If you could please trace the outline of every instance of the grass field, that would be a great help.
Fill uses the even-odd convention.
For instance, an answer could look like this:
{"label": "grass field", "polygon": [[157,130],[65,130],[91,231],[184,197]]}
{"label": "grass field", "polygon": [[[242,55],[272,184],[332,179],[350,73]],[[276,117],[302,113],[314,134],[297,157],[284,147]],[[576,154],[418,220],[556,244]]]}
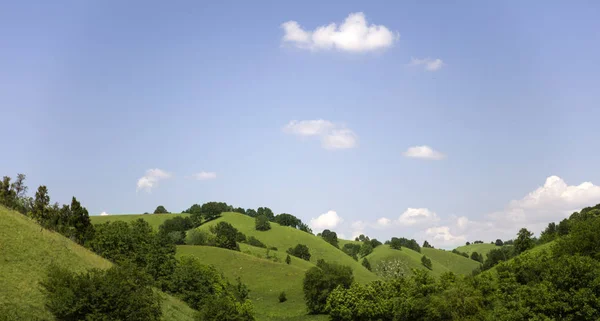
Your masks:
{"label": "grass field", "polygon": [[330,244],[320,238],[293,228],[279,225],[275,223],[271,223],[271,229],[267,231],[257,231],[255,228],[255,220],[248,216],[237,213],[223,213],[222,217],[202,225],[199,229],[208,230],[209,226],[217,224],[221,221],[227,221],[240,231],[248,236],[254,236],[269,247],[274,246],[278,248],[280,252],[284,252],[289,248],[301,244],[308,246],[311,257],[310,262],[316,263],[318,259],[350,266],[353,270],[355,278],[358,282],[364,283],[375,280],[378,277],[366,269],[361,264]]}
{"label": "grass field", "polygon": [[[53,320],[52,316],[46,310],[44,306],[44,298],[40,290],[39,281],[45,277],[47,267],[52,263],[68,268],[73,271],[81,272],[90,268],[107,268],[111,266],[110,262],[96,255],[59,234],[45,230],[31,220],[20,214],[0,206],[0,319],[5,318],[9,320]],[[163,300],[163,320],[193,320],[194,311],[184,303],[177,299],[162,293]]]}
{"label": "grass field", "polygon": [[412,268],[430,271],[421,264],[421,258],[424,254],[431,259],[432,263],[431,275],[438,276],[449,271],[459,274],[465,275],[471,273],[472,270],[479,266],[479,263],[456,254],[436,249],[422,248],[422,254],[407,248],[399,250],[392,249],[387,245],[381,245],[374,249],[373,253],[367,256],[367,257],[373,268],[380,262],[390,259],[394,259],[402,261],[405,265],[408,273]]}
{"label": "grass field", "polygon": [[493,249],[497,248],[499,247],[494,244],[486,243],[481,243],[477,244],[473,244],[461,246],[456,248],[457,251],[464,252],[468,254],[469,255],[471,255],[471,253],[476,252],[483,255],[484,259],[486,258],[486,254]]}
{"label": "grass field", "polygon": [[[250,288],[250,298],[254,305],[257,320],[324,320],[323,317],[307,315],[302,288],[303,277],[307,269],[315,265],[297,258],[292,258],[292,264],[279,263],[250,254],[213,247],[183,245],[178,247],[177,252],[178,257],[191,255],[200,258],[203,264],[211,264],[217,267],[232,283],[238,277]],[[241,250],[251,250],[257,254],[265,254],[265,249],[257,248],[242,244]],[[286,294],[288,301],[279,304],[278,297],[283,290]],[[285,259],[285,255],[277,254]]]}
{"label": "grass field", "polygon": [[153,229],[158,230],[158,227],[166,220],[174,217],[179,216],[185,217],[191,214],[185,214],[179,213],[177,214],[122,214],[116,215],[96,216],[90,216],[91,222],[94,224],[99,224],[111,221],[121,221],[130,222],[135,220],[139,218],[142,218],[148,222],[153,228]]}

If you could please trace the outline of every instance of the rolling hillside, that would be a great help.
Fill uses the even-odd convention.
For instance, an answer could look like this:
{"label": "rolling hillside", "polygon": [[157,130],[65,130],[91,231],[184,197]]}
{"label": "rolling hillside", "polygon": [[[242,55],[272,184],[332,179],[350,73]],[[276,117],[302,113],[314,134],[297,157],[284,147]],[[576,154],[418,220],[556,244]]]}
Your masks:
{"label": "rolling hillside", "polygon": [[[259,258],[254,255],[264,255],[267,250],[242,244],[240,249],[253,254],[248,254],[215,247],[182,245],[177,247],[177,257],[190,255],[201,258],[204,264],[211,264],[217,267],[232,283],[238,276],[247,285],[250,290],[249,296],[253,303],[257,320],[327,320],[326,316],[317,316],[307,315],[306,306],[304,301],[302,287],[304,274],[313,264],[297,258],[292,258],[292,262],[289,266],[283,262],[279,263],[263,258]],[[285,291],[288,301],[281,303],[277,300],[281,291]],[[286,254],[275,251],[270,251],[270,255],[276,255],[285,259]]]}
{"label": "rolling hillside", "polygon": [[[53,262],[74,271],[80,272],[90,268],[107,268],[111,266],[110,262],[96,255],[59,234],[44,229],[29,219],[18,213],[0,206],[0,321],[3,317],[9,320],[53,320],[52,316],[46,310],[44,306],[44,298],[40,290],[39,282],[45,275],[47,267]],[[193,320],[194,311],[181,301],[163,293],[163,320]]]}
{"label": "rolling hillside", "polygon": [[185,214],[179,213],[177,214],[123,214],[115,215],[97,216],[99,215],[90,216],[90,219],[93,224],[99,224],[111,221],[120,221],[131,222],[139,218],[142,218],[148,222],[153,228],[153,229],[158,230],[158,227],[166,220],[174,217],[179,216],[185,217],[191,214]]}
{"label": "rolling hillside", "polygon": [[255,230],[255,220],[251,217],[237,213],[223,213],[222,217],[202,225],[199,229],[208,230],[210,226],[217,224],[221,221],[225,221],[231,224],[240,231],[248,236],[254,236],[269,247],[274,246],[278,248],[280,252],[285,252],[288,248],[293,247],[300,243],[308,246],[311,256],[310,262],[315,263],[320,259],[349,266],[353,269],[355,278],[359,282],[364,283],[378,279],[375,275],[362,266],[361,264],[330,244],[320,238],[294,228],[279,225],[275,223],[271,223],[271,229],[267,231],[259,231]]}
{"label": "rolling hillside", "polygon": [[474,269],[479,266],[479,263],[450,252],[446,252],[441,250],[436,249],[422,248],[422,254],[404,247],[400,250],[391,249],[388,245],[382,245],[374,249],[373,253],[367,256],[374,270],[379,262],[387,260],[400,260],[405,266],[408,274],[412,268],[427,270],[421,263],[421,258],[423,254],[430,258],[432,262],[432,275],[437,276],[449,271],[459,274],[468,274]]}
{"label": "rolling hillside", "polygon": [[468,254],[469,255],[471,255],[471,253],[476,252],[483,255],[484,259],[485,258],[487,253],[493,249],[499,247],[494,244],[486,243],[480,243],[478,244],[473,244],[461,246],[456,248],[457,251],[464,252]]}

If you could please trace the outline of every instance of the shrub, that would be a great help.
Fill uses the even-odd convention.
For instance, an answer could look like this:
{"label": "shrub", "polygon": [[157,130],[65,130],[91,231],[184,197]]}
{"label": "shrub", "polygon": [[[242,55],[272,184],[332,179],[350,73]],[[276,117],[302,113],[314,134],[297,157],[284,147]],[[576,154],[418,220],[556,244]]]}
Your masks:
{"label": "shrub", "polygon": [[424,266],[430,270],[432,269],[432,263],[430,259],[426,256],[424,254],[421,258],[421,262],[423,265]]}
{"label": "shrub", "polygon": [[270,223],[269,220],[266,215],[258,215],[255,219],[255,229],[261,231],[265,231],[271,229]]}
{"label": "shrub", "polygon": [[173,231],[182,231],[184,232],[193,228],[194,227],[192,221],[189,217],[183,217],[177,216],[167,220],[162,223],[159,227],[159,232],[166,234]]}
{"label": "shrub", "polygon": [[309,313],[315,314],[326,312],[326,302],[330,293],[339,286],[348,289],[354,280],[351,268],[333,263],[327,263],[322,260],[318,260],[317,267],[313,267],[306,272],[303,282],[303,290],[306,303]]}
{"label": "shrub", "polygon": [[320,235],[324,240],[337,248],[339,247],[337,235],[337,233],[328,229],[325,229]]}
{"label": "shrub", "polygon": [[240,234],[243,235],[235,228],[230,224],[226,222],[220,222],[214,226],[211,226],[210,230],[215,236],[215,246],[239,251],[239,246],[236,241],[241,238]]}
{"label": "shrub", "polygon": [[107,270],[93,269],[80,274],[73,273],[67,270],[53,266],[49,269],[47,278],[41,283],[46,299],[46,307],[54,316],[58,320],[131,320],[135,321],[152,320],[160,320],[162,315],[160,304],[161,300],[151,287],[152,280],[146,275],[139,272],[133,265],[115,266]]}
{"label": "shrub", "polygon": [[268,247],[266,245],[259,240],[253,236],[251,236],[247,238],[247,244],[258,247],[264,248]]}
{"label": "shrub", "polygon": [[188,245],[213,245],[214,243],[214,236],[209,233],[208,232],[196,229],[194,229],[187,232],[187,236],[185,242]]}
{"label": "shrub", "polygon": [[307,246],[302,244],[298,244],[293,248],[288,248],[287,253],[297,257],[305,260],[309,262],[311,255]]}
{"label": "shrub", "polygon": [[287,299],[285,292],[282,291],[279,295],[279,297],[278,298],[280,303],[282,303],[288,300]]}
{"label": "shrub", "polygon": [[344,244],[342,251],[344,252],[356,260],[358,260],[358,253],[360,252],[361,246],[358,244],[350,243]]}
{"label": "shrub", "polygon": [[154,214],[167,214],[169,213],[164,206],[160,205],[155,209]]}
{"label": "shrub", "polygon": [[184,231],[172,231],[167,234],[167,239],[168,239],[170,243],[178,245],[184,244],[184,243],[186,236],[186,232]]}
{"label": "shrub", "polygon": [[362,261],[362,266],[369,270],[370,271],[371,271],[371,267],[370,263],[367,258],[364,258]]}
{"label": "shrub", "polygon": [[288,266],[291,262],[291,258],[289,254],[286,256],[286,264],[288,264]]}
{"label": "shrub", "polygon": [[278,251],[278,248],[273,246],[268,248],[275,251]]}

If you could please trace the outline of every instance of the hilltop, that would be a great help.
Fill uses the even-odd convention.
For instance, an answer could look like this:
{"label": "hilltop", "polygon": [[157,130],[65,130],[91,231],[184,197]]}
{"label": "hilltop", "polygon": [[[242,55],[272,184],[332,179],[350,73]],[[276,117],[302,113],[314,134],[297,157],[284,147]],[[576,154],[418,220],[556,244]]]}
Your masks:
{"label": "hilltop", "polygon": [[111,215],[99,216],[95,215],[90,217],[91,222],[94,224],[99,224],[107,222],[116,221],[132,222],[140,218],[142,218],[150,224],[155,231],[157,231],[159,226],[167,220],[178,216],[185,217],[189,217],[191,214],[181,213],[176,213],[172,214],[123,214]]}
{"label": "hilltop", "polygon": [[[94,268],[105,269],[111,267],[111,263],[58,233],[44,229],[28,218],[19,213],[0,206],[0,277],[0,319],[4,316],[8,320],[53,320],[52,316],[45,308],[43,295],[40,290],[39,281],[45,277],[48,266],[53,263],[77,272],[82,272],[87,269]],[[162,298],[163,320],[192,321],[195,311],[181,301],[169,295],[161,293]]]}
{"label": "hilltop", "polygon": [[457,251],[466,253],[470,256],[473,252],[477,252],[479,254],[483,255],[484,259],[485,258],[487,253],[492,250],[501,247],[494,244],[486,243],[479,243],[475,244],[471,243],[473,244],[465,245],[456,248]]}

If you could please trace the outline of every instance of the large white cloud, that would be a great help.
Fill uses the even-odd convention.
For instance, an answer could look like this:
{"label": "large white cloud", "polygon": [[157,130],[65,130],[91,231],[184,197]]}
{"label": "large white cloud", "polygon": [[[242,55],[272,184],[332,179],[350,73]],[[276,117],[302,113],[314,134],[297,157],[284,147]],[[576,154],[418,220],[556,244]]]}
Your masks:
{"label": "large white cloud", "polygon": [[333,123],[333,122],[321,119],[317,119],[315,120],[301,120],[303,121],[292,120],[282,128],[285,133],[303,137],[309,137],[313,136],[320,137],[322,147],[330,150],[355,148],[358,144],[358,137],[352,130],[347,128],[343,125]]}
{"label": "large white cloud", "polygon": [[150,192],[153,188],[157,186],[159,181],[170,178],[173,176],[169,173],[157,168],[147,170],[145,175],[138,180],[137,185],[137,189],[138,191],[142,189],[147,190],[145,191]]}
{"label": "large white cloud", "polygon": [[439,221],[439,218],[436,213],[426,208],[409,208],[404,212],[402,213],[398,219],[398,223],[403,226],[409,226],[423,224],[430,224]]}
{"label": "large white cloud", "polygon": [[429,242],[437,245],[438,244],[442,244],[443,247],[454,246],[462,245],[466,240],[465,235],[456,235],[452,234],[448,226],[439,226],[437,227],[433,227],[426,229],[425,233],[428,237],[432,237],[433,242]]}
{"label": "large white cloud", "polygon": [[196,179],[197,180],[207,180],[216,179],[217,175],[215,172],[211,172],[201,171],[202,172],[192,174],[192,178]]}
{"label": "large white cloud", "polygon": [[416,146],[408,148],[403,154],[405,157],[425,159],[434,160],[438,160],[445,159],[446,155],[438,151],[437,151],[426,145]]}
{"label": "large white cloud", "polygon": [[414,66],[418,66],[422,65],[426,71],[436,71],[442,68],[444,65],[443,61],[440,59],[423,58],[423,59],[412,58],[410,64]]}
{"label": "large white cloud", "polygon": [[310,219],[310,225],[313,230],[319,230],[330,229],[334,228],[344,220],[338,215],[336,211],[331,210],[327,212],[320,215],[316,218]]}
{"label": "large white cloud", "polygon": [[343,23],[338,26],[336,23],[332,23],[318,27],[312,31],[305,30],[295,21],[287,21],[281,25],[285,32],[282,41],[286,43],[290,43],[301,49],[306,49],[314,51],[335,49],[343,51],[354,52],[363,52],[381,50],[391,47],[399,38],[399,33],[390,31],[387,27],[380,25],[368,24],[363,12],[349,14]]}

